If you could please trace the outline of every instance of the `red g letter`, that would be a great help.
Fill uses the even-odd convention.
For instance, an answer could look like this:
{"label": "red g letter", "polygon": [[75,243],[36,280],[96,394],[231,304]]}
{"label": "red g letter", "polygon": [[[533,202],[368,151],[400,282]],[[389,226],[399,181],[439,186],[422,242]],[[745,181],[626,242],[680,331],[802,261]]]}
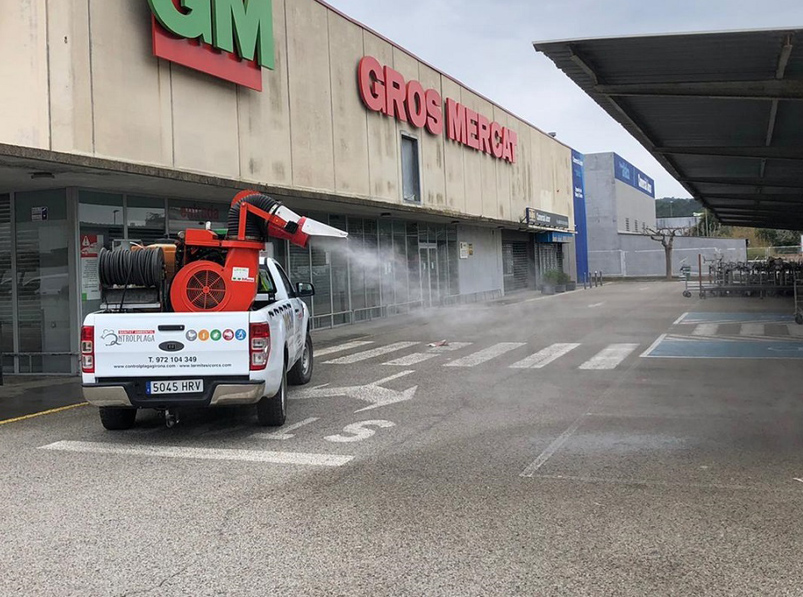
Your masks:
{"label": "red g letter", "polygon": [[441,135],[443,131],[443,120],[442,97],[436,90],[431,89],[426,92],[427,119],[426,127],[429,132],[434,135]]}
{"label": "red g letter", "polygon": [[381,66],[375,58],[367,56],[360,60],[358,68],[358,84],[361,97],[365,105],[371,110],[379,112],[385,110],[385,93],[384,78]]}
{"label": "red g letter", "polygon": [[406,94],[405,81],[403,76],[396,71],[386,66],[384,70],[386,90],[386,109],[385,114],[407,123],[407,117],[405,105]]}
{"label": "red g letter", "polygon": [[412,125],[417,128],[423,127],[427,121],[427,110],[424,90],[421,84],[416,81],[410,81],[407,86],[407,114]]}

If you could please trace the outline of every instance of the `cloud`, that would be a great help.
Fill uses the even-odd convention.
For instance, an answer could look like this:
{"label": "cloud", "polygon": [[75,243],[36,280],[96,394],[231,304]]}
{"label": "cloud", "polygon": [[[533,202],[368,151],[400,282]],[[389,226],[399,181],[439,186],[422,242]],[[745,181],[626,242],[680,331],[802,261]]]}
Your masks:
{"label": "cloud", "polygon": [[783,28],[803,24],[803,4],[777,0],[678,0],[671,2],[645,2],[641,0],[617,0],[604,3],[597,0],[375,0],[327,0],[334,6],[543,130],[557,132],[559,139],[584,153],[615,151],[656,179],[657,196],[689,196],[686,192],[637,141],[580,90],[544,56],[535,52],[531,42],[558,39],[736,29]]}

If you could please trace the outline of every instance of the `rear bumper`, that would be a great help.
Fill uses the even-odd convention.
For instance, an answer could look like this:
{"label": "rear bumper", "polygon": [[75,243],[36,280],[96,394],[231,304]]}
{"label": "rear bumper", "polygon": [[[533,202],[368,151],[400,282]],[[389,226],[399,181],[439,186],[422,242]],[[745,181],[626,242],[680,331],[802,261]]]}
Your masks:
{"label": "rear bumper", "polygon": [[142,383],[136,380],[122,382],[118,381],[83,385],[83,394],[86,401],[95,406],[103,407],[150,408],[162,409],[181,406],[200,407],[207,407],[256,404],[265,394],[265,383],[250,381],[213,381],[205,383],[206,389],[203,395],[167,395],[151,396],[144,394]]}

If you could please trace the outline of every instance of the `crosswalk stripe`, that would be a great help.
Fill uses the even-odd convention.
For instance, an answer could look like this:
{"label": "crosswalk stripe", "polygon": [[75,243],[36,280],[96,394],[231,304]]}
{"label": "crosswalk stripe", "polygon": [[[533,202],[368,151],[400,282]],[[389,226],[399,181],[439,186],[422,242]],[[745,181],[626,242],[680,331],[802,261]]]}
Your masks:
{"label": "crosswalk stripe", "polygon": [[544,367],[572,351],[580,346],[580,344],[564,344],[558,343],[548,347],[512,365],[511,368],[526,369],[539,369]]}
{"label": "crosswalk stripe", "polygon": [[421,344],[418,342],[400,342],[366,351],[360,352],[347,356],[338,358],[324,363],[325,364],[335,364],[340,365],[353,364],[401,350]]}
{"label": "crosswalk stripe", "polygon": [[603,350],[591,359],[581,365],[579,369],[586,370],[609,370],[614,369],[620,364],[638,348],[639,344],[612,344]]}
{"label": "crosswalk stripe", "polygon": [[485,349],[448,363],[443,366],[448,367],[473,367],[477,365],[488,361],[498,357],[508,352],[526,345],[525,343],[520,343],[509,342],[505,343],[499,343]]}
{"label": "crosswalk stripe", "polygon": [[698,324],[692,332],[692,336],[713,336],[717,333],[719,326],[718,324]]}
{"label": "crosswalk stripe", "polygon": [[412,366],[439,356],[437,353],[414,353],[382,364],[384,365],[395,366]]}
{"label": "crosswalk stripe", "polygon": [[320,357],[361,347],[372,344],[372,341],[353,341],[344,344],[338,345],[317,350],[315,350],[315,356]]}
{"label": "crosswalk stripe", "polygon": [[765,328],[764,324],[756,323],[746,323],[741,325],[740,332],[740,336],[765,336]]}

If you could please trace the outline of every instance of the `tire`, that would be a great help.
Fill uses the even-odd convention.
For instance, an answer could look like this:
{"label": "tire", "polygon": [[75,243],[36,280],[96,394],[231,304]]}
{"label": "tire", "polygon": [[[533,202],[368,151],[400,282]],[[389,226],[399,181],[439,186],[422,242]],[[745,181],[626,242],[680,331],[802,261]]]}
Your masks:
{"label": "tire", "polygon": [[101,423],[105,429],[113,431],[118,431],[131,429],[135,423],[137,410],[130,408],[108,407],[100,407],[99,411]]}
{"label": "tire", "polygon": [[293,367],[288,374],[288,381],[290,385],[306,385],[311,381],[312,377],[314,357],[311,337],[307,333],[302,355]]}
{"label": "tire", "polygon": [[684,297],[687,298],[691,298],[692,295],[691,292],[687,291],[684,291],[683,294]]}
{"label": "tire", "polygon": [[797,325],[803,325],[803,314],[799,313],[795,315],[795,321]]}
{"label": "tire", "polygon": [[278,427],[284,425],[286,418],[287,390],[287,380],[286,361],[283,370],[281,386],[275,396],[269,397],[265,396],[256,405],[258,424],[264,427]]}

